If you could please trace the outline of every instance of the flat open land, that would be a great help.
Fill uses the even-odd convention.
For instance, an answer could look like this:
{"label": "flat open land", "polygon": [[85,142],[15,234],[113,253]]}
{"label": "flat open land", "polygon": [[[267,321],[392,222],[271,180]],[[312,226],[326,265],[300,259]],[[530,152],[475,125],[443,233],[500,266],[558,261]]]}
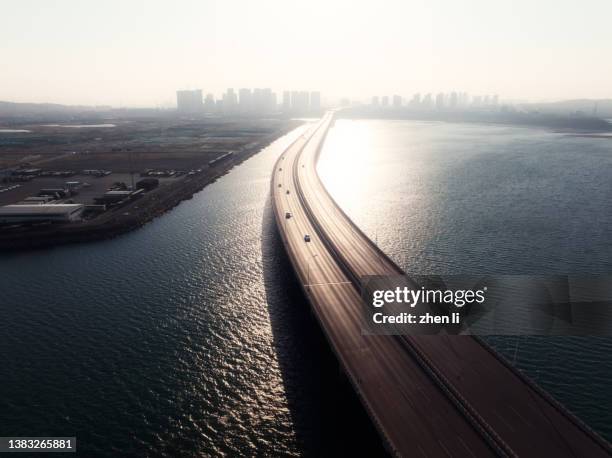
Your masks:
{"label": "flat open land", "polygon": [[[220,154],[230,150],[239,151],[246,149],[282,127],[287,121],[271,119],[237,119],[219,118],[185,119],[161,117],[155,118],[121,120],[113,119],[103,122],[87,123],[82,121],[58,124],[30,124],[23,122],[3,126],[0,121],[0,169],[26,163],[50,169],[78,169],[99,168],[121,172],[129,172],[131,168],[139,169],[150,168],[165,168],[184,169],[197,168]],[[27,130],[30,132],[3,132],[3,130]]]}

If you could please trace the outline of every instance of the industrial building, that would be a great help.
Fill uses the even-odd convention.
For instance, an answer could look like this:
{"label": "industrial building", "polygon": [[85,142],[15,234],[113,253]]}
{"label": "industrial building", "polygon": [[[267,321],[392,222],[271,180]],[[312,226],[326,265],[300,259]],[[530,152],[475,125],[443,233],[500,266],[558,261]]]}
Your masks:
{"label": "industrial building", "polygon": [[80,220],[84,207],[82,204],[36,204],[32,205],[7,205],[0,208],[0,224],[18,224],[44,222],[68,222]]}
{"label": "industrial building", "polygon": [[134,191],[130,190],[119,190],[115,189],[107,192],[102,196],[94,199],[97,204],[111,205],[120,203],[129,200],[134,199],[141,196],[145,189],[138,189]]}
{"label": "industrial building", "polygon": [[48,204],[48,203],[53,201],[54,197],[49,196],[45,195],[46,196],[34,196],[25,198],[24,200],[20,202],[20,205],[37,205]]}
{"label": "industrial building", "polygon": [[48,188],[46,189],[41,189],[38,194],[39,197],[48,196],[50,196],[56,199],[64,198],[69,196],[69,194],[70,194],[68,190],[63,188]]}

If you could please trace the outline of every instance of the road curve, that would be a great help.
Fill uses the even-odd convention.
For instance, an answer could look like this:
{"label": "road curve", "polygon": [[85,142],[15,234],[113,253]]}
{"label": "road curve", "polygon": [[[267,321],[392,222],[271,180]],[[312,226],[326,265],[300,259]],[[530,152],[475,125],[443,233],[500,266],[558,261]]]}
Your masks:
{"label": "road curve", "polygon": [[290,146],[277,160],[271,182],[275,217],[283,243],[299,280],[331,347],[378,429],[389,451],[399,456],[612,456],[610,446],[508,365],[491,350],[472,337],[431,336],[403,337],[362,335],[362,303],[359,292],[364,275],[395,275],[404,273],[358,229],[328,194],[316,171],[316,165],[323,141],[333,120],[333,113],[328,113]]}

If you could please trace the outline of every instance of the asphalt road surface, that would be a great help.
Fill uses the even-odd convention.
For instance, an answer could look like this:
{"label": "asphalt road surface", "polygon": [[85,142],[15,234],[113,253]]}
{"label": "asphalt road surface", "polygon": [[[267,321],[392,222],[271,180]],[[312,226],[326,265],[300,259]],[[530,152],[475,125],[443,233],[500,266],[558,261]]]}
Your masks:
{"label": "asphalt road surface", "polygon": [[333,121],[333,113],[328,113],[285,151],[276,163],[271,185],[276,219],[282,239],[297,275],[331,346],[391,452],[403,456],[611,456],[610,446],[584,427],[568,413],[506,364],[479,341],[469,336],[383,336],[362,334],[364,314],[360,310],[364,305],[359,293],[363,275],[396,275],[404,273],[358,229],[336,204],[321,183],[316,170],[318,155],[328,129]]}

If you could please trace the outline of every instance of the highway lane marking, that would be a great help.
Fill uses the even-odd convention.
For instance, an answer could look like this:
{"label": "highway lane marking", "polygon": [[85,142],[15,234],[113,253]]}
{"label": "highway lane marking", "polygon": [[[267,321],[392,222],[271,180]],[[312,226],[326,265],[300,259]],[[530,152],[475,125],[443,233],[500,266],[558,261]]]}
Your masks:
{"label": "highway lane marking", "polygon": [[307,287],[312,286],[330,286],[347,284],[351,284],[351,282],[349,281],[343,281],[339,282],[335,282],[315,283],[305,284],[303,285]]}

